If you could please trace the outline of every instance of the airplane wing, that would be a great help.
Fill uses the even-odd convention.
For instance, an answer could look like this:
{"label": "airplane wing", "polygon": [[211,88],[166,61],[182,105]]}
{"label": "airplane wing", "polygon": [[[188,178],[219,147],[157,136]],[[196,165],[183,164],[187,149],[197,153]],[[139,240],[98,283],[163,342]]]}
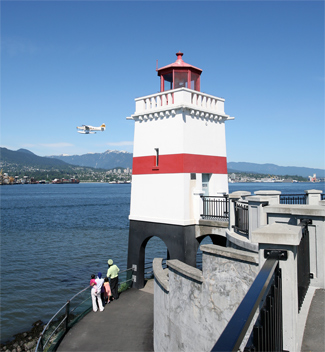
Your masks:
{"label": "airplane wing", "polygon": [[82,130],[78,130],[77,132],[83,134],[96,134],[96,132],[91,131],[87,130],[83,131]]}
{"label": "airplane wing", "polygon": [[76,128],[79,129],[84,130],[88,130],[92,128],[92,126],[86,125],[82,125],[81,127],[79,126]]}

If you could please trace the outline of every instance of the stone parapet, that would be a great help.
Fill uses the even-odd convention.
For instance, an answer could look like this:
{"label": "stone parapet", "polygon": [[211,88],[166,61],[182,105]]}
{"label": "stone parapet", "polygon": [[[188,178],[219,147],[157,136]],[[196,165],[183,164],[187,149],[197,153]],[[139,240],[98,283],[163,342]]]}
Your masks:
{"label": "stone parapet", "polygon": [[306,203],[310,205],[318,205],[320,200],[321,200],[321,194],[324,193],[320,190],[316,190],[315,189],[311,190],[305,190],[307,197]]}
{"label": "stone parapet", "polygon": [[167,261],[169,268],[169,290],[164,289],[164,274],[156,266],[161,265],[161,260],[154,261],[155,271],[160,277],[155,280],[154,329],[154,350],[159,351],[210,351],[253,282],[258,272],[258,254],[214,245],[201,245],[201,249],[203,253],[203,272],[177,260],[171,260]]}
{"label": "stone parapet", "polygon": [[279,204],[280,200],[281,191],[271,190],[259,190],[261,191],[256,191],[253,193],[257,196],[263,197],[264,198],[268,200],[269,204]]}
{"label": "stone parapet", "polygon": [[251,192],[245,191],[236,191],[229,194],[229,198],[230,200],[234,200],[243,199],[243,200],[247,197],[251,195]]}
{"label": "stone parapet", "polygon": [[250,263],[257,264],[259,263],[259,259],[258,254],[245,252],[243,251],[228,247],[223,247],[217,246],[210,244],[206,244],[208,245],[201,245],[200,248],[201,249],[203,253],[210,254],[217,256],[233,259],[239,260]]}
{"label": "stone parapet", "polygon": [[284,214],[299,215],[316,217],[320,216],[321,217],[325,217],[325,208],[320,205],[292,205],[281,204],[277,205],[270,205],[264,208],[264,212],[265,212],[269,214],[273,213]]}
{"label": "stone parapet", "polygon": [[178,260],[169,260],[168,259],[167,264],[169,268],[174,270],[179,273],[180,273],[188,278],[199,282],[203,282],[203,278],[201,270],[198,269],[188,265]]}
{"label": "stone parapet", "polygon": [[298,246],[300,242],[302,234],[302,229],[300,226],[288,225],[289,224],[273,223],[275,224],[265,226],[257,229],[252,232],[252,241],[256,243],[273,244],[281,246],[284,245],[291,245]]}
{"label": "stone parapet", "polygon": [[153,271],[155,279],[160,285],[167,293],[169,290],[168,269],[163,269],[162,264],[163,258],[154,258],[153,263]]}
{"label": "stone parapet", "polygon": [[228,244],[231,248],[236,247],[239,249],[242,249],[254,252],[258,252],[258,244],[253,242],[245,237],[230,230],[226,230],[226,235],[228,242]]}

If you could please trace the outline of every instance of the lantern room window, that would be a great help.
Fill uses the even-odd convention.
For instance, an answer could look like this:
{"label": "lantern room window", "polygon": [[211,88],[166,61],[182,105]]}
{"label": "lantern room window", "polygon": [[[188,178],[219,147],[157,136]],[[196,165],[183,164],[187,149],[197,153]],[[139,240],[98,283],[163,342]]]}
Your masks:
{"label": "lantern room window", "polygon": [[197,90],[199,91],[200,89],[200,75],[196,73],[192,72],[191,73],[191,85],[190,89]]}
{"label": "lantern room window", "polygon": [[173,77],[172,73],[167,73],[169,74],[166,74],[162,76],[163,78],[164,86],[163,91],[169,90],[173,89]]}
{"label": "lantern room window", "polygon": [[174,80],[175,78],[174,85],[174,89],[181,88],[187,88],[188,86],[188,73],[186,70],[185,72],[179,71],[174,71]]}

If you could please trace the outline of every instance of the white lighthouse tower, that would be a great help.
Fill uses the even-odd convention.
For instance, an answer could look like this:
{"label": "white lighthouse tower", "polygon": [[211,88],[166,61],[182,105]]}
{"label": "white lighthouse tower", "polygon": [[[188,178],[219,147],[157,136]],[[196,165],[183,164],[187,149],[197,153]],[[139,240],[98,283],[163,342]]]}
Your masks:
{"label": "white lighthouse tower", "polygon": [[231,119],[224,111],[224,99],[200,92],[200,78],[202,70],[186,63],[182,59],[183,53],[178,52],[176,62],[157,70],[160,81],[160,92],[136,99],[136,112],[126,119],[135,120],[132,178],[128,259],[128,266],[137,265],[135,288],[143,288],[144,281],[143,274],[145,246],[151,237],[157,236],[163,240],[167,247],[169,259],[178,259],[190,265],[196,266],[196,255],[199,243],[196,237],[195,227],[199,225],[202,204],[201,195],[209,195],[216,196],[228,193],[228,185],[225,130],[225,121]]}

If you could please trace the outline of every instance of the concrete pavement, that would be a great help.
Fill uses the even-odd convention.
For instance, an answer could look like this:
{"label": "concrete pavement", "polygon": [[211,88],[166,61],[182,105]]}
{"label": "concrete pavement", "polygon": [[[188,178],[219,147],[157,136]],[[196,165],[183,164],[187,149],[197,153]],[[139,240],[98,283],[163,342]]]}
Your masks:
{"label": "concrete pavement", "polygon": [[103,312],[98,311],[87,314],[83,319],[70,329],[56,351],[63,352],[76,351],[80,352],[91,351],[153,351],[153,280],[150,280],[149,285],[142,290],[130,289],[120,294],[119,299],[108,304]]}
{"label": "concrete pavement", "polygon": [[323,352],[325,349],[325,289],[317,289],[313,297],[311,305],[309,311],[305,328],[301,350],[301,352],[314,352],[319,351]]}

